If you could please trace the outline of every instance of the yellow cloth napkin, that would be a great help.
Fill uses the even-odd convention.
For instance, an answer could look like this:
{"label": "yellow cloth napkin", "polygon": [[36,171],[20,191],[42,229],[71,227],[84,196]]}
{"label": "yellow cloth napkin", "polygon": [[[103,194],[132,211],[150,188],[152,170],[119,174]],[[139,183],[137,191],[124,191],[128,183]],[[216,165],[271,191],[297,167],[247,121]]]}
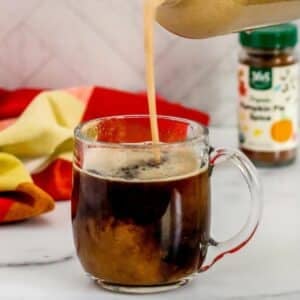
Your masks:
{"label": "yellow cloth napkin", "polygon": [[19,160],[14,156],[6,153],[0,152],[0,191],[15,191],[17,187],[20,183],[28,182],[32,183],[32,180],[30,176],[21,161]]}
{"label": "yellow cloth napkin", "polygon": [[[44,167],[54,159],[59,157],[70,160],[72,156],[73,140],[73,131],[75,126],[80,122],[84,109],[84,105],[78,99],[67,93],[62,91],[52,91],[50,92],[44,92],[37,96],[18,119],[15,123],[0,132],[0,193],[5,199],[6,193],[18,191],[24,193],[28,193],[31,198],[47,200],[47,205],[43,205],[42,211],[39,210],[38,214],[51,210],[54,206],[53,199],[39,188],[33,184],[30,174],[26,167],[33,161],[40,161],[35,165],[35,169],[40,169]],[[0,211],[0,222],[2,221]],[[37,214],[36,210],[33,215]]]}

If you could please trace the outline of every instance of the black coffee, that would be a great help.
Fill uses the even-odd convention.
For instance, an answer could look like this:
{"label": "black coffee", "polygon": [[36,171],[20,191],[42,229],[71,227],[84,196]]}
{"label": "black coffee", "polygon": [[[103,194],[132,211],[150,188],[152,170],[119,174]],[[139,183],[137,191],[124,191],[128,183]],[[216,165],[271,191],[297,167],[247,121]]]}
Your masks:
{"label": "black coffee", "polygon": [[86,272],[98,279],[111,283],[126,285],[157,285],[175,282],[196,272],[203,262],[207,253],[210,218],[210,189],[207,169],[180,177],[174,177],[158,180],[141,180],[137,179],[140,173],[149,169],[162,168],[151,161],[147,161],[121,168],[116,172],[118,179],[106,178],[99,172],[74,169],[74,184],[72,200],[72,214],[74,235],[78,255]]}

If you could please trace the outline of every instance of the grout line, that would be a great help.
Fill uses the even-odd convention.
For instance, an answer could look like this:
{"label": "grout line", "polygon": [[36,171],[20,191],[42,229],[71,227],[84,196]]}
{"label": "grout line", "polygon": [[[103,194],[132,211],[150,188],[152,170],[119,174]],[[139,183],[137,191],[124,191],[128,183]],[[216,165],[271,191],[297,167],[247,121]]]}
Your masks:
{"label": "grout line", "polygon": [[[81,81],[86,81],[86,79],[80,74],[71,66],[64,63],[64,59],[60,53],[60,52],[54,50],[50,43],[49,45],[42,37],[41,37],[37,34],[34,28],[32,28],[31,24],[26,23],[26,25],[30,30],[31,33],[41,42],[41,46],[48,52],[50,57],[48,61],[45,62],[47,63],[52,59],[54,58],[58,60],[61,64],[63,66],[77,76],[77,78]],[[26,78],[27,80],[30,78]]]}
{"label": "grout line", "polygon": [[52,57],[49,53],[46,58],[31,71],[26,77],[21,80],[20,85],[22,86],[26,86],[27,84],[26,82],[28,81],[42,70],[42,66],[44,66],[48,64],[52,59]]}
{"label": "grout line", "polygon": [[6,39],[15,31],[27,21],[25,20],[31,16],[34,11],[35,11],[41,6],[43,1],[47,1],[45,0],[39,0],[36,5],[34,5],[32,9],[31,8],[30,13],[24,15],[22,19],[18,22],[3,35],[0,39],[0,43],[1,43]]}
{"label": "grout line", "polygon": [[121,50],[114,44],[110,38],[108,38],[106,34],[102,30],[100,33],[99,29],[95,28],[94,24],[83,14],[75,7],[73,6],[72,6],[69,2],[64,4],[74,13],[75,17],[76,16],[82,21],[102,40],[106,42],[106,43],[112,51],[118,55],[122,61],[126,64],[139,76],[143,75],[143,68],[141,71],[139,67],[138,68],[138,63],[133,62],[129,63],[128,59],[126,59]]}
{"label": "grout line", "polygon": [[182,91],[178,98],[181,99],[185,99],[189,97],[192,92],[195,88],[195,87],[199,86],[203,84],[206,84],[206,80],[202,80],[207,76],[208,73],[212,73],[211,71],[221,64],[227,55],[233,51],[234,48],[235,50],[235,45],[231,46],[233,47],[228,48],[228,49],[225,53],[221,55],[219,59],[215,60],[215,62],[209,65],[209,67],[198,77],[197,77],[196,81],[192,82],[190,86],[185,88],[185,91]]}
{"label": "grout line", "polygon": [[[12,35],[16,31],[23,25],[26,25],[26,19],[35,11],[41,6],[43,1],[47,1],[45,0],[41,0],[35,4],[30,11],[30,13],[24,15],[22,19],[9,30],[6,32],[4,36],[0,39],[0,43],[2,43]],[[22,80],[22,79],[19,73],[14,70],[10,68],[11,67],[4,62],[5,61],[0,60],[0,64],[7,70],[13,74],[20,79],[21,82]]]}
{"label": "grout line", "polygon": [[156,61],[158,64],[160,60],[164,58],[163,57],[169,52],[169,50],[173,48],[176,43],[177,45],[178,40],[177,39],[173,39],[171,40],[170,40],[168,44],[162,49],[161,49],[160,53],[156,56]]}
{"label": "grout line", "polygon": [[42,70],[43,65],[47,65],[53,59],[58,59],[62,66],[71,71],[80,81],[84,81],[81,75],[78,74],[75,70],[64,63],[62,61],[64,60],[59,59],[59,55],[53,51],[52,52],[52,47],[48,47],[48,46],[44,39],[37,35],[35,31],[31,26],[30,24],[26,24],[26,26],[31,35],[32,35],[39,41],[41,46],[47,53],[48,54],[46,58],[35,68],[21,81],[21,85],[26,85],[27,80],[28,81]]}

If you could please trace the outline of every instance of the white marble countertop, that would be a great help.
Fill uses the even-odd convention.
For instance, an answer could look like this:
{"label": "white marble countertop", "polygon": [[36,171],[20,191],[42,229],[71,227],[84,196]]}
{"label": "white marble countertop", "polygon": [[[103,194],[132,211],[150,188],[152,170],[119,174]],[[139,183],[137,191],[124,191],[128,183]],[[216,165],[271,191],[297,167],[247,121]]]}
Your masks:
{"label": "white marble countertop", "polygon": [[[285,299],[289,300],[300,299],[300,204],[299,191],[300,161],[292,166],[274,170],[263,169],[259,170],[264,186],[264,211],[262,224],[256,236],[247,247],[237,254],[226,257],[209,271],[200,275],[194,282],[185,287],[175,291],[163,294],[142,296],[147,299],[217,299]],[[43,217],[19,225],[0,226],[0,299],[78,299],[89,300],[100,299],[109,300],[142,298],[141,296],[123,295],[114,294],[103,291],[86,277],[74,255],[70,222],[69,203],[59,203],[56,212]],[[245,183],[240,185],[241,179],[236,171],[224,164],[224,168],[216,171],[213,177],[213,235],[220,239],[228,237],[237,231],[242,224],[247,212],[247,191]],[[236,131],[228,129],[212,129],[211,134],[212,145],[236,147]],[[17,263],[22,265],[13,266]]]}

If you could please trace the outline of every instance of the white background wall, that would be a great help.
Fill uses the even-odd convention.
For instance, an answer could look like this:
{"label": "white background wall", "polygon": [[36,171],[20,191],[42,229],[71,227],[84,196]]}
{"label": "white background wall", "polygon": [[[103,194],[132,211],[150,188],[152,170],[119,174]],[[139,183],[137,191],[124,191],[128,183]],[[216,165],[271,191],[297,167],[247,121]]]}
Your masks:
{"label": "white background wall", "polygon": [[[95,84],[130,90],[141,90],[145,89],[144,76],[144,67],[141,0],[0,0],[0,85],[9,88],[24,86],[57,88],[76,85]],[[198,41],[188,40],[173,36],[157,26],[157,80],[158,92],[169,99],[182,102],[187,105],[208,111],[212,116],[214,125],[235,125],[236,89],[236,80],[235,76],[238,53],[237,37],[233,35]]]}

